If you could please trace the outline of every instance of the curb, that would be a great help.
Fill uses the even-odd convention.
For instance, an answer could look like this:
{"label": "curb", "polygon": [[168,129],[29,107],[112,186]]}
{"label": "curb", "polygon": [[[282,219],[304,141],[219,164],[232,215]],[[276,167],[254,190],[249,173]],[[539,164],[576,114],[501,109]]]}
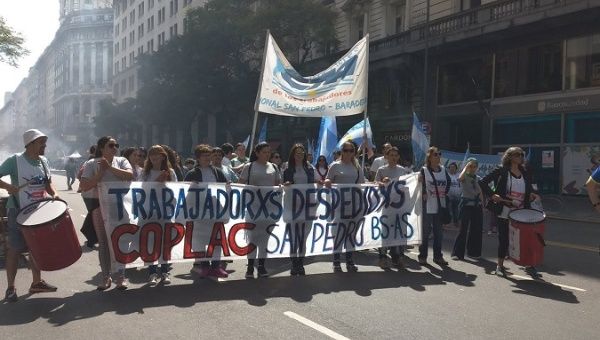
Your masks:
{"label": "curb", "polygon": [[545,216],[549,219],[559,220],[575,222],[584,223],[600,224],[600,220],[594,219],[590,220],[580,219],[581,218],[566,217],[555,215],[548,214]]}

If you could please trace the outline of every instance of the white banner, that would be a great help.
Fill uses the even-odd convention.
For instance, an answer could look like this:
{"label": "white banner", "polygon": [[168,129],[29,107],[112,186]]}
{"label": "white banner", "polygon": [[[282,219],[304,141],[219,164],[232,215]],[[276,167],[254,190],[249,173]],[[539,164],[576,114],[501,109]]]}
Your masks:
{"label": "white banner", "polygon": [[100,202],[111,252],[113,270],[124,268],[146,266],[150,264],[199,261],[204,260],[289,257],[293,254],[309,256],[398,245],[421,244],[421,187],[416,173],[403,177],[382,187],[371,185],[335,185],[330,189],[311,184],[280,187],[257,187],[244,185],[141,182],[114,182],[100,184]]}
{"label": "white banner", "polygon": [[368,35],[357,43],[340,59],[326,70],[309,77],[302,77],[291,65],[279,48],[272,36],[268,33],[261,84],[256,103],[256,110],[260,112],[289,116],[304,117],[343,116],[358,114],[364,112],[367,107],[368,68]]}

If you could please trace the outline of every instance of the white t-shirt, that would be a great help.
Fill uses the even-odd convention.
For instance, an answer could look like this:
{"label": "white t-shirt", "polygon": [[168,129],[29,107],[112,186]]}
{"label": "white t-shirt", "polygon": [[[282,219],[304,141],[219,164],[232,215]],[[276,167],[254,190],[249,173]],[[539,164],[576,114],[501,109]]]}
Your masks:
{"label": "white t-shirt", "polygon": [[[98,171],[98,162],[100,158],[95,158],[87,162],[82,174],[82,178],[86,178],[89,179],[95,176]],[[131,165],[127,159],[123,157],[115,156],[112,161],[111,166],[118,169],[125,170],[132,170]],[[104,172],[104,174],[99,182],[117,182],[122,181],[118,177],[108,170]],[[98,198],[98,193],[97,188],[94,188],[89,191],[94,191],[90,194],[91,198]]]}
{"label": "white t-shirt", "polygon": [[229,158],[225,157],[222,158],[222,163],[220,163],[224,166],[230,167],[231,165],[231,160]]}
{"label": "white t-shirt", "polygon": [[[240,177],[239,182],[240,183],[258,186],[275,186],[280,184],[281,180],[279,172],[273,163],[267,162],[266,165],[260,163],[255,161],[244,164]],[[249,172],[251,166],[251,172]]]}
{"label": "white t-shirt", "polygon": [[217,179],[214,172],[212,168],[208,167],[202,167],[204,168],[199,168],[201,172],[202,176],[202,182],[205,183],[216,183],[217,181]]}
{"label": "white t-shirt", "polygon": [[511,210],[519,209],[524,207],[524,203],[526,187],[524,178],[523,174],[520,178],[513,177],[511,173],[509,172],[506,188],[507,198],[513,201],[513,207],[504,206],[502,212],[499,216],[501,218],[507,219],[509,214]]}
{"label": "white t-shirt", "polygon": [[375,173],[382,167],[387,165],[388,163],[384,156],[381,156],[374,159],[371,166],[370,171]]}
{"label": "white t-shirt", "polygon": [[377,170],[375,178],[375,181],[381,181],[386,177],[393,181],[398,179],[400,177],[411,173],[411,171],[399,165],[393,166],[395,167],[391,167],[388,165],[381,167]]}
{"label": "white t-shirt", "polygon": [[[436,189],[434,185],[434,181],[429,170],[425,166],[423,169],[427,197],[426,205],[427,209],[427,214],[438,214],[438,201],[436,197]],[[437,172],[436,171],[432,171],[435,181],[437,185],[437,193],[439,196],[441,205],[444,209],[446,206],[446,188],[448,184],[446,176],[446,169],[441,165],[441,170]]]}
{"label": "white t-shirt", "polygon": [[364,173],[361,167],[357,167],[354,163],[344,163],[341,161],[336,161],[331,164],[327,174],[326,178],[331,180],[334,183],[342,184],[363,183],[365,182]]}
{"label": "white t-shirt", "polygon": [[[142,171],[142,173],[139,180],[142,181],[156,181],[158,177],[161,173],[163,171],[157,170],[150,170],[150,173],[146,177]],[[173,169],[169,169],[170,175],[170,180],[168,181],[173,181],[173,182],[177,181],[176,173],[175,173]]]}
{"label": "white t-shirt", "polygon": [[307,184],[308,182],[308,177],[302,165],[298,165],[295,167],[295,171],[293,177],[293,182],[296,184]]}
{"label": "white t-shirt", "polygon": [[459,179],[459,174],[452,174],[448,173],[450,177],[451,181],[451,185],[449,193],[449,197],[451,198],[458,199],[461,197],[462,192]]}

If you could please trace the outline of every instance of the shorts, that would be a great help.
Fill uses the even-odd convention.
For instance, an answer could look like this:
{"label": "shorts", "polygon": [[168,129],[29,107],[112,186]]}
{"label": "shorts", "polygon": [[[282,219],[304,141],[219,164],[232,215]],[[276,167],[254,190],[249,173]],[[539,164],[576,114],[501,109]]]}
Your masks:
{"label": "shorts", "polygon": [[19,211],[15,208],[8,208],[7,211],[8,222],[7,226],[8,236],[8,242],[9,248],[18,252],[27,252],[28,248],[25,242],[25,240],[21,231],[21,226],[17,223],[16,219]]}

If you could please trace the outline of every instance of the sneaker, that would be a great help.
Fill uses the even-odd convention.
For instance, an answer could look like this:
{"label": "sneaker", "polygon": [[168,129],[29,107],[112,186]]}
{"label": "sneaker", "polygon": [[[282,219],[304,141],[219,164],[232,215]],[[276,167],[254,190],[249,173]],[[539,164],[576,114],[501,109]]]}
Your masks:
{"label": "sneaker", "polygon": [[537,270],[535,267],[531,266],[525,268],[525,272],[529,275],[534,279],[540,279],[542,276]]}
{"label": "sneaker", "polygon": [[128,282],[127,278],[123,277],[119,277],[117,280],[116,289],[121,290],[126,290],[128,287]]}
{"label": "sneaker", "polygon": [[306,275],[305,274],[305,267],[304,269],[303,265],[299,265],[298,270],[298,271],[297,275],[302,276]]}
{"label": "sneaker", "polygon": [[384,270],[389,269],[390,269],[390,265],[389,260],[388,258],[380,258],[378,262],[379,267]]}
{"label": "sneaker", "polygon": [[154,286],[158,284],[159,278],[158,274],[154,273],[150,275],[149,278],[148,282],[150,286]]}
{"label": "sneaker", "polygon": [[220,267],[212,269],[209,270],[209,276],[215,277],[218,278],[227,278],[229,274],[222,268]]}
{"label": "sneaker", "polygon": [[199,277],[200,278],[206,278],[209,274],[209,272],[210,268],[202,266],[194,266],[191,270],[192,273],[196,273]]}
{"label": "sneaker", "polygon": [[112,280],[110,276],[107,276],[102,279],[101,283],[97,286],[97,290],[102,291],[106,290],[111,287],[112,284]]}
{"label": "sneaker", "polygon": [[161,282],[166,285],[171,284],[171,282],[170,273],[166,272],[167,273],[162,273],[162,278]]}
{"label": "sneaker", "polygon": [[259,266],[258,269],[258,277],[268,277],[269,275],[269,274],[264,266]]}
{"label": "sneaker", "polygon": [[57,287],[55,287],[47,283],[43,280],[39,282],[31,285],[29,291],[30,294],[45,292],[53,292],[57,291]]}
{"label": "sneaker", "polygon": [[441,266],[447,266],[449,263],[446,261],[445,261],[443,257],[438,257],[440,258],[435,258],[434,257],[433,262]]}
{"label": "sneaker", "polygon": [[351,272],[353,273],[358,271],[358,267],[352,262],[347,262],[346,265],[347,272]]}
{"label": "sneaker", "polygon": [[342,269],[339,262],[335,262],[333,265],[333,272],[336,273],[341,273],[342,271]]}
{"label": "sneaker", "polygon": [[5,297],[5,301],[10,302],[15,302],[19,299],[18,298],[15,287],[10,287],[6,289]]}
{"label": "sneaker", "polygon": [[427,260],[426,258],[418,257],[418,263],[421,265],[427,265]]}
{"label": "sneaker", "polygon": [[254,278],[254,267],[252,266],[248,266],[247,269],[245,276],[245,278],[250,279]]}
{"label": "sneaker", "polygon": [[506,278],[507,276],[506,269],[502,266],[498,266],[496,267],[496,271],[495,273],[497,276]]}

